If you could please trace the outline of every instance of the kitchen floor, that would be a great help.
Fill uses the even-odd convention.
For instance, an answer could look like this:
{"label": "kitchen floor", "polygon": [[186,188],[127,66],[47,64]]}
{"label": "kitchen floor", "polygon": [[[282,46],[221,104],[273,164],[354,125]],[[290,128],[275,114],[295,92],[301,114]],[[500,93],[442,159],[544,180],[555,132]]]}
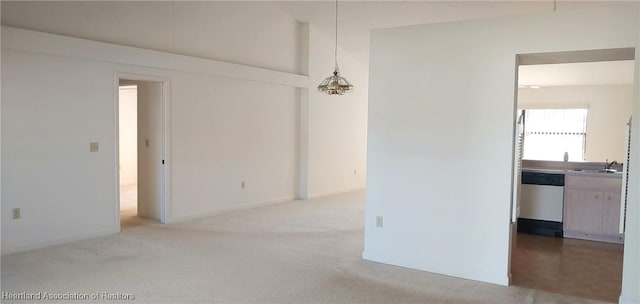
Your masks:
{"label": "kitchen floor", "polygon": [[617,303],[620,296],[622,277],[623,245],[566,238],[550,237],[519,233],[517,236],[515,249],[512,258],[512,264],[511,268],[513,285],[539,290],[591,299]]}

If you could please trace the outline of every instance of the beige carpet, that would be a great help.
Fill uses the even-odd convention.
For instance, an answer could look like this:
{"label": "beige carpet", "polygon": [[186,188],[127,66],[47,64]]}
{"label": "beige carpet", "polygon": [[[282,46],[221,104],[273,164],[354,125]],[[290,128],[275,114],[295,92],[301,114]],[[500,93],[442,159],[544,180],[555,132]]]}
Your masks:
{"label": "beige carpet", "polygon": [[363,247],[364,192],[356,192],[307,201],[295,201],[231,213],[178,224],[164,225],[148,223],[125,230],[119,234],[14,254],[2,257],[2,292],[68,292],[91,293],[102,292],[134,294],[136,303],[457,303],[594,303],[598,302],[516,287],[504,287],[364,261],[360,258]]}

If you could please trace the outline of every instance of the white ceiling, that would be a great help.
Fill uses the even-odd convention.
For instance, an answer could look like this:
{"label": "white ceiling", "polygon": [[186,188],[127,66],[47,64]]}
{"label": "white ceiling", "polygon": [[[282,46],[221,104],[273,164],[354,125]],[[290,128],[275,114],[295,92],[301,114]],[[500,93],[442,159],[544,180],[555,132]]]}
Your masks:
{"label": "white ceiling", "polygon": [[[413,25],[464,20],[553,11],[553,1],[542,0],[524,1],[428,1],[348,1],[340,0],[339,5],[339,46],[348,50],[355,56],[363,59],[365,64],[368,59],[369,31],[375,29]],[[335,2],[331,0],[325,1],[276,1],[281,9],[299,21],[310,23],[317,27],[329,37],[333,38],[335,26]],[[638,1],[586,1],[558,0],[555,8],[559,11],[590,7],[630,6],[637,10]]]}
{"label": "white ceiling", "polygon": [[551,64],[537,65],[527,65],[519,67],[518,82],[519,86],[566,86],[589,85],[603,85],[632,84],[634,77],[634,60],[624,60],[622,61],[590,62],[584,63]]}

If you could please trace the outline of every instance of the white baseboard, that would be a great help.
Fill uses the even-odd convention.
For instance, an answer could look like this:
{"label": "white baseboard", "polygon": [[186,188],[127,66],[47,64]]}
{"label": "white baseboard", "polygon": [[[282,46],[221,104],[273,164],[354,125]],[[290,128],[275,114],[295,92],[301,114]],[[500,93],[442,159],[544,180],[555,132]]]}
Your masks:
{"label": "white baseboard", "polygon": [[167,223],[175,223],[217,215],[231,212],[243,210],[274,204],[293,201],[296,198],[293,196],[286,196],[283,197],[261,201],[252,202],[240,204],[236,206],[208,211],[203,213],[197,213],[181,216],[176,217],[172,217],[168,219]]}
{"label": "white baseboard", "polygon": [[567,238],[571,238],[587,240],[604,242],[620,244],[624,244],[624,236],[615,236],[605,235],[589,234],[581,232],[577,232],[568,230],[563,230],[563,237]]}
{"label": "white baseboard", "polygon": [[640,299],[636,298],[635,299],[627,297],[625,297],[622,295],[620,295],[619,300],[619,304],[638,304],[640,303]]}
{"label": "white baseboard", "polygon": [[342,190],[325,192],[324,193],[320,193],[310,194],[307,199],[314,199],[328,196],[340,194],[350,192],[361,190],[365,190],[367,188],[359,186],[358,187],[350,188]]}
{"label": "white baseboard", "polygon": [[443,275],[459,278],[466,279],[488,283],[504,286],[509,286],[509,274],[490,273],[476,269],[466,269],[459,267],[456,268],[454,272],[450,271],[450,265],[441,265],[430,263],[419,265],[412,265],[396,262],[398,261],[389,261],[382,258],[374,257],[363,251],[362,258],[369,261],[395,266],[418,270]]}
{"label": "white baseboard", "polygon": [[47,240],[41,240],[32,242],[13,245],[8,246],[3,244],[2,249],[2,256],[9,254],[35,249],[68,243],[113,234],[120,232],[118,228],[114,226],[109,228],[96,231],[88,233],[84,233],[80,234],[70,237],[64,237]]}

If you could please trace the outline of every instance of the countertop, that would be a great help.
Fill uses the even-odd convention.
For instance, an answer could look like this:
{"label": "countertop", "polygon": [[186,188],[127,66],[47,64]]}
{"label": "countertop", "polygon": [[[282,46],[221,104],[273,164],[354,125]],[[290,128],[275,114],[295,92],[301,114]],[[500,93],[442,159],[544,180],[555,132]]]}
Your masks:
{"label": "countertop", "polygon": [[614,173],[600,172],[592,170],[587,170],[579,171],[573,170],[569,170],[564,174],[579,176],[589,176],[603,178],[611,178],[622,179],[622,172],[620,171]]}
{"label": "countertop", "polygon": [[528,168],[523,168],[522,171],[533,172],[547,173],[554,174],[561,174],[579,176],[587,176],[607,178],[622,178],[622,172],[620,171],[614,173],[598,172],[598,170],[568,170],[552,169]]}

